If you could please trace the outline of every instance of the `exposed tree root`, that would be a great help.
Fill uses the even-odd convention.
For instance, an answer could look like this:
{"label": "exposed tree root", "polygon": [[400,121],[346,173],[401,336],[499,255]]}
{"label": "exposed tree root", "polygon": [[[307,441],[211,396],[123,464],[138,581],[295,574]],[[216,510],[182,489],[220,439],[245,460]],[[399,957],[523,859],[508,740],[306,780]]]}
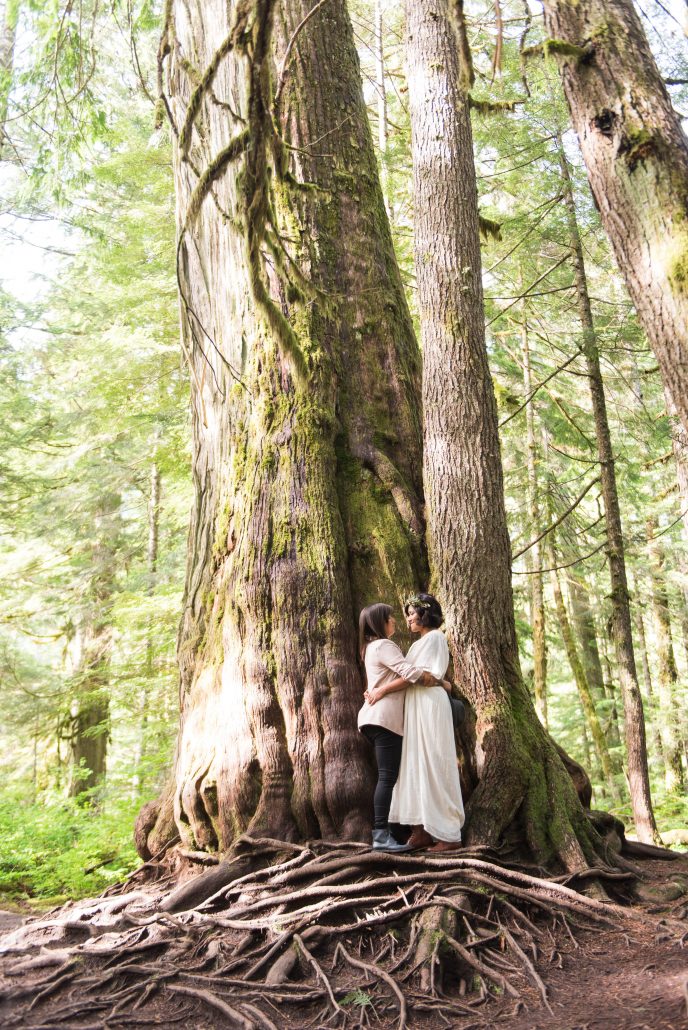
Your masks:
{"label": "exposed tree root", "polygon": [[[550,1007],[542,969],[561,960],[556,941],[565,933],[575,939],[571,926],[609,925],[626,932],[648,916],[619,904],[605,903],[574,891],[568,883],[587,883],[583,875],[548,880],[521,867],[502,865],[493,851],[471,848],[448,856],[378,854],[358,845],[285,845],[279,841],[241,839],[236,853],[167,895],[160,888],[160,880],[132,889],[142,878],[137,872],[116,896],[69,905],[0,939],[6,975],[0,994],[0,1019],[7,1027],[72,1026],[146,1026],[160,1021],[192,1025],[202,1018],[249,1030],[274,1030],[292,1016],[303,1025],[338,1027],[421,1027],[426,1020],[461,1026],[491,996],[508,996],[518,1003],[536,991],[545,1007]],[[634,874],[600,865],[591,874],[611,892],[624,893]],[[686,925],[664,920],[660,929],[681,938]]]}

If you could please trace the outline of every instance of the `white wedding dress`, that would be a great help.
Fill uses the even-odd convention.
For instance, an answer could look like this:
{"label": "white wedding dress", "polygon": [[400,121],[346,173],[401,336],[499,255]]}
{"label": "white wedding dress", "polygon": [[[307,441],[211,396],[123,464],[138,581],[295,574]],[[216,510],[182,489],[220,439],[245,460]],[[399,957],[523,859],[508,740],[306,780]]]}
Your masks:
{"label": "white wedding dress", "polygon": [[[456,755],[451,708],[444,687],[408,687],[405,692],[404,735],[400,771],[393,793],[389,821],[408,825],[422,825],[435,839],[454,843],[461,840],[461,829],[465,820]],[[405,660],[415,667],[429,671],[438,679],[444,678],[449,662],[449,652],[444,634],[439,630],[431,630],[412,645]]]}

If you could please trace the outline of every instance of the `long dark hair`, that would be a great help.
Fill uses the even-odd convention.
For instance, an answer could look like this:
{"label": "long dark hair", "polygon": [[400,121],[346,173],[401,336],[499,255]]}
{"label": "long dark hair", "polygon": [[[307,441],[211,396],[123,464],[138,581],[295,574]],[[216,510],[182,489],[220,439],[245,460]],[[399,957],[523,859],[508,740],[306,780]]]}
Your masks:
{"label": "long dark hair", "polygon": [[418,616],[422,626],[428,628],[438,628],[443,624],[444,618],[440,604],[434,596],[426,593],[419,593],[407,599],[404,605],[404,612],[406,616],[412,607]]}
{"label": "long dark hair", "polygon": [[361,612],[359,618],[359,650],[362,660],[364,660],[367,645],[375,640],[386,639],[386,625],[393,611],[392,607],[383,603],[377,603],[364,608]]}

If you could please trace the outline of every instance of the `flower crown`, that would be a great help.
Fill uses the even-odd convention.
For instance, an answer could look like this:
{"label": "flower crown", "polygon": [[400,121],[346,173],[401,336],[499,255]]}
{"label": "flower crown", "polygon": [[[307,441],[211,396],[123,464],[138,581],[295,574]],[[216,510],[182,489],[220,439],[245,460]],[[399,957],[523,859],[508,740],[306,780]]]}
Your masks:
{"label": "flower crown", "polygon": [[406,613],[409,607],[412,607],[418,609],[429,610],[432,606],[431,602],[425,600],[418,595],[411,595],[404,603],[404,612]]}

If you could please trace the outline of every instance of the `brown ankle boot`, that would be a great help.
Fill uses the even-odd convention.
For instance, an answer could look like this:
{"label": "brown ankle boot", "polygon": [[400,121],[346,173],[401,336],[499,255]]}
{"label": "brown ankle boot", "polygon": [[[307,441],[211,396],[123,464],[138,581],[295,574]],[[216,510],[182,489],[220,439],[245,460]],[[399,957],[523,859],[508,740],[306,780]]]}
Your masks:
{"label": "brown ankle boot", "polygon": [[430,847],[433,843],[433,839],[422,827],[418,829],[414,829],[410,837],[407,842],[407,845],[413,850],[422,850]]}
{"label": "brown ankle boot", "polygon": [[455,842],[438,841],[431,847],[427,850],[431,853],[440,853],[453,852],[461,849],[462,845],[461,841]]}

